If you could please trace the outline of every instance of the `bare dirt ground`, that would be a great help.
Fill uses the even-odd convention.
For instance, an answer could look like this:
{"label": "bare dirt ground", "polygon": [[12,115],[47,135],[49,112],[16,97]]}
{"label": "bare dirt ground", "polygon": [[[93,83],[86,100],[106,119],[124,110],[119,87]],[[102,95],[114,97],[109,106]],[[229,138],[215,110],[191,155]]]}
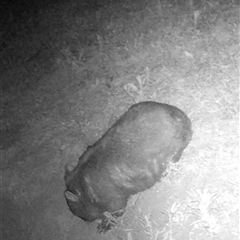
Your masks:
{"label": "bare dirt ground", "polygon": [[[239,66],[239,6],[237,1],[201,1],[196,5],[189,1],[106,1],[96,6],[97,1],[89,1],[89,5],[81,1],[68,1],[48,5],[34,16],[26,18],[23,23],[12,19],[6,30],[2,31],[3,41],[1,55],[1,162],[1,232],[3,240],[86,240],[90,239],[133,240],[239,240]],[[68,163],[75,164],[88,145],[93,144],[130,105],[147,100],[167,103],[177,106],[188,114],[193,126],[193,138],[179,162],[171,166],[161,181],[152,188],[132,198],[129,202],[126,213],[120,218],[116,227],[108,233],[99,235],[96,230],[96,223],[87,223],[72,215],[67,206],[64,197],[64,165]]]}

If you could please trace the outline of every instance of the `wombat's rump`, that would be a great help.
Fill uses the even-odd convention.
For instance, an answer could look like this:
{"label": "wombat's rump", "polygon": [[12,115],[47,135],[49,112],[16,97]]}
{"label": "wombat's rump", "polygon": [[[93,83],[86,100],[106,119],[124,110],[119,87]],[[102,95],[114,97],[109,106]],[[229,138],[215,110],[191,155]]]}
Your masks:
{"label": "wombat's rump", "polygon": [[161,177],[169,162],[174,162],[178,161],[184,149],[188,144],[192,136],[191,123],[186,114],[179,109],[171,105],[154,102],[141,102],[130,107],[128,111],[119,118],[116,122],[95,144],[88,148],[79,159],[78,165],[71,171],[66,169],[65,174],[65,180],[66,186],[65,197],[69,208],[73,214],[86,221],[90,222],[98,219],[102,219],[102,223],[98,226],[100,231],[106,231],[111,228],[111,224],[103,213],[108,212],[112,214],[120,215],[124,212],[129,196],[145,190],[154,185]]}

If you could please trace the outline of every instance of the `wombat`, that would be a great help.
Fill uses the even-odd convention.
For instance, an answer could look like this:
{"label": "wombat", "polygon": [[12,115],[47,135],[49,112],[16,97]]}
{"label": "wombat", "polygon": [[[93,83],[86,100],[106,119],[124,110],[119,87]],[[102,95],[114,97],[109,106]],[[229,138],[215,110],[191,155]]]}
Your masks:
{"label": "wombat", "polygon": [[71,171],[65,168],[65,181],[66,185],[65,196],[69,209],[73,214],[86,221],[91,222],[97,219],[102,220],[98,227],[99,232],[105,232],[112,228],[114,221],[112,222],[111,217],[106,216],[106,211],[113,218],[121,216],[124,212],[128,200],[130,196],[143,191],[151,187],[158,181],[170,162],[175,162],[179,160],[183,151],[191,139],[192,133],[190,120],[185,113],[176,107],[166,104],[148,101],[136,104],[130,107],[97,142],[88,148],[79,159],[78,165]]}

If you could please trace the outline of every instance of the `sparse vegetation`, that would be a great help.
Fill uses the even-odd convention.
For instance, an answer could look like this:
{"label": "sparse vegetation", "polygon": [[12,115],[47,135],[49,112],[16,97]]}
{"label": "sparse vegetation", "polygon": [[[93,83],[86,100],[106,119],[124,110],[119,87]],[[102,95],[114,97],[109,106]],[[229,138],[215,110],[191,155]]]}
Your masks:
{"label": "sparse vegetation", "polygon": [[[76,162],[86,146],[94,143],[125,110],[129,106],[136,102],[150,100],[172,104],[185,111],[193,122],[193,138],[180,162],[170,167],[165,177],[151,189],[132,199],[127,210],[114,230],[102,236],[97,236],[93,231],[91,239],[163,240],[219,240],[234,240],[239,238],[239,42],[239,8],[238,1],[205,0],[199,1],[160,0],[100,1],[80,1],[72,0],[48,5],[44,8],[37,7],[37,14],[33,17],[32,12],[21,22],[7,19],[1,30],[2,43],[1,58],[2,101],[1,136],[1,173],[2,177],[1,190],[6,202],[12,202],[18,210],[17,221],[21,223],[15,236],[13,231],[5,231],[9,238],[19,236],[23,239],[88,239],[91,226],[85,226],[78,218],[72,218],[63,199],[63,167],[68,161]],[[8,210],[8,215],[16,213]],[[6,219],[10,224],[15,221]]]}

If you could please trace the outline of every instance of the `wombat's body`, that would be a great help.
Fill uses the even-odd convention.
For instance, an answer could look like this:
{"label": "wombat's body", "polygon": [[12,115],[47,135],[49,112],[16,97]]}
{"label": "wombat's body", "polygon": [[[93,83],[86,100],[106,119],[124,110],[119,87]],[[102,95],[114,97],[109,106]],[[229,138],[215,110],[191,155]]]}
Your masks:
{"label": "wombat's body", "polygon": [[[114,213],[123,211],[126,207],[129,196],[145,190],[154,185],[161,177],[169,162],[174,162],[178,161],[184,148],[188,145],[192,135],[191,126],[191,122],[184,112],[173,106],[152,102],[143,102],[134,105],[123,115],[116,122],[93,146],[89,147],[80,158],[77,166],[71,171],[66,170],[65,175],[66,188],[65,195],[69,208],[73,214],[81,218],[86,221],[92,221],[99,219],[106,221],[104,212]],[[105,222],[102,228],[109,228]]]}

